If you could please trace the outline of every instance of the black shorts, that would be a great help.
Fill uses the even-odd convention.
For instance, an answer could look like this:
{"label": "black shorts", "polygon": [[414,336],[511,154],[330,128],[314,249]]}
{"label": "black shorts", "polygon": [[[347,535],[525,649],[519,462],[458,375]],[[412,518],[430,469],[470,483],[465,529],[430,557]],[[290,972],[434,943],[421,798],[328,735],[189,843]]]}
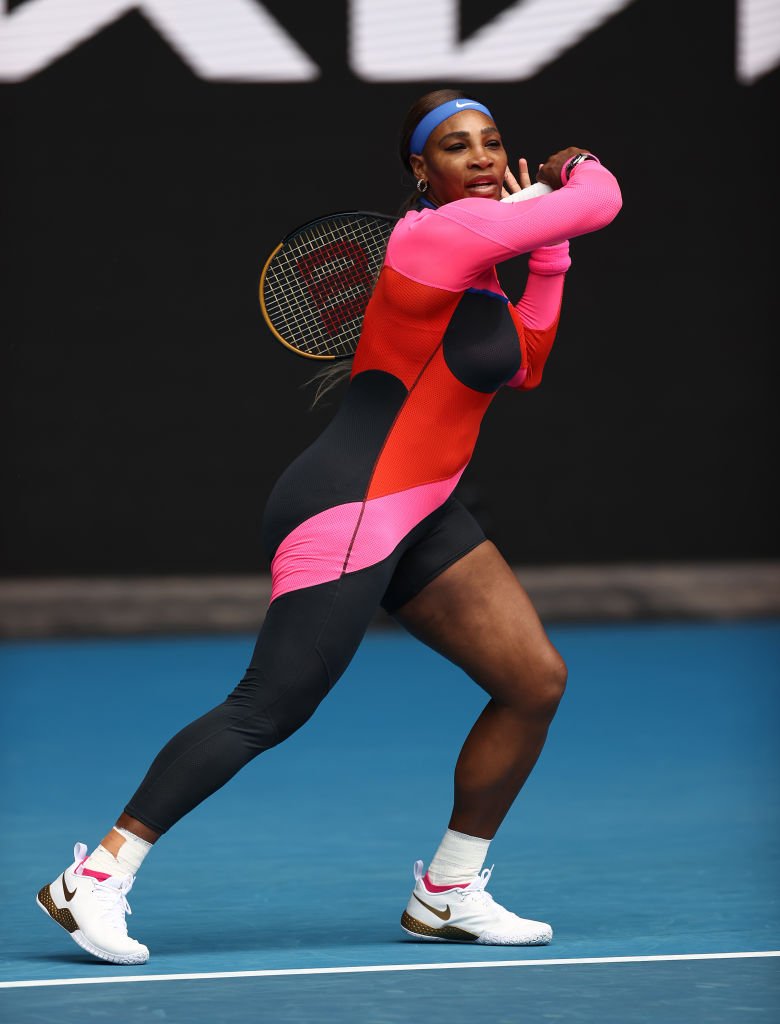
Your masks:
{"label": "black shorts", "polygon": [[415,539],[400,557],[381,602],[382,607],[391,615],[423,590],[425,586],[458,560],[485,540],[485,534],[474,517],[457,499],[450,497],[441,508],[424,522],[425,528],[419,539]]}

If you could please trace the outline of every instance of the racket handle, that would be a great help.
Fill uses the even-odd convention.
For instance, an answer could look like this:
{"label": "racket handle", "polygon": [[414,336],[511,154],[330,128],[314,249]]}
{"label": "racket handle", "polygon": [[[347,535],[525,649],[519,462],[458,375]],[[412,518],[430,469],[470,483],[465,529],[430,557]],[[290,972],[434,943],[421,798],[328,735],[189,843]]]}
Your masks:
{"label": "racket handle", "polygon": [[553,188],[542,182],[536,182],[530,186],[517,192],[511,194],[501,200],[501,202],[512,203],[533,199],[551,192]]}

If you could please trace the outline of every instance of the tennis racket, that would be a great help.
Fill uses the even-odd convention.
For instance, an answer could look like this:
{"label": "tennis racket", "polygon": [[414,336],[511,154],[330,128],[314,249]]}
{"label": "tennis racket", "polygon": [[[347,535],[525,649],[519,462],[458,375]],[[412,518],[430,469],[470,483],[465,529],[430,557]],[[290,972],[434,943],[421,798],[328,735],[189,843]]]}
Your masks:
{"label": "tennis racket", "polygon": [[[263,317],[274,336],[293,352],[311,359],[330,360],[353,357],[361,332],[364,312],[382,265],[387,243],[397,218],[383,214],[356,211],[331,214],[306,223],[287,235],[268,257],[260,277],[259,296]],[[504,198],[502,202],[516,202],[534,198],[552,191],[546,184],[538,183]]]}
{"label": "tennis racket", "polygon": [[382,265],[388,240],[397,218],[377,213],[355,211],[331,214],[306,223],[286,236],[270,255],[261,272],[259,294],[263,317],[274,336],[285,346],[298,354],[312,359],[329,360],[352,357],[360,336],[365,309]]}

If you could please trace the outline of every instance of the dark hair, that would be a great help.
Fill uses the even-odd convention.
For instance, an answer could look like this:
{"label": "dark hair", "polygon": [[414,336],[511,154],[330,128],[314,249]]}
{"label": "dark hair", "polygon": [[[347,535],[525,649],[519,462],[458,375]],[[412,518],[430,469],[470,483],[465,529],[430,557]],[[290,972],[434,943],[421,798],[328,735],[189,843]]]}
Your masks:
{"label": "dark hair", "polygon": [[429,113],[442,104],[455,100],[469,98],[466,93],[459,90],[449,89],[439,89],[427,93],[416,100],[409,109],[402,124],[399,146],[399,153],[402,164],[405,170],[411,170],[409,159],[411,139],[415,129],[421,120]]}
{"label": "dark hair", "polygon": [[[410,157],[411,138],[419,122],[429,113],[442,104],[453,100],[469,98],[463,91],[452,89],[438,89],[427,93],[417,99],[408,110],[402,124],[399,142],[399,156],[405,171],[411,172]],[[401,218],[414,207],[420,196],[416,190],[405,199],[398,212]]]}
{"label": "dark hair", "polygon": [[[423,117],[442,104],[453,100],[469,98],[465,92],[453,89],[437,89],[429,92],[418,98],[409,109],[402,124],[399,145],[399,155],[405,171],[412,172],[409,159],[411,139],[415,129]],[[316,383],[316,390],[311,405],[312,409],[320,399],[345,379],[351,372],[352,360],[339,360],[334,363],[328,363],[308,380],[307,384]],[[420,197],[416,188],[402,204],[398,212],[401,218],[414,207]]]}

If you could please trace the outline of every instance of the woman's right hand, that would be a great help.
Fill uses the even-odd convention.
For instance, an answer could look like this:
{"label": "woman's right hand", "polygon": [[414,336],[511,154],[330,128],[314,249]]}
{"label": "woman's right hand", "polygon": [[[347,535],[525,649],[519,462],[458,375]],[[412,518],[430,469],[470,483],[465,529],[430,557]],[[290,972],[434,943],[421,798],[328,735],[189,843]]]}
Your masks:
{"label": "woman's right hand", "polygon": [[562,187],[561,171],[565,163],[574,156],[581,153],[589,153],[590,151],[576,147],[569,147],[550,156],[545,163],[540,164],[536,177],[538,181],[545,183],[554,190]]}

